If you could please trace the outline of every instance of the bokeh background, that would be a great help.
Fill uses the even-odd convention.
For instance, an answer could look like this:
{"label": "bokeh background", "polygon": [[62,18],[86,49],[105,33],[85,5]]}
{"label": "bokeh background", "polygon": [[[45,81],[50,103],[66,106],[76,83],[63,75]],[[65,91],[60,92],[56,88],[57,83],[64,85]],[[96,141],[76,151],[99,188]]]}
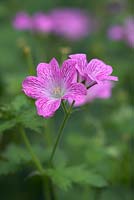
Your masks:
{"label": "bokeh background", "polygon": [[[133,155],[134,151],[133,122],[134,118],[133,113],[134,88],[133,84],[134,64],[134,52],[132,46],[124,40],[119,41],[110,39],[107,34],[109,27],[118,24],[123,24],[128,17],[133,15],[132,8],[133,4],[131,0],[102,0],[98,1],[90,0],[79,0],[75,1],[69,0],[45,0],[40,0],[36,1],[32,0],[0,0],[0,63],[0,102],[1,108],[0,115],[1,123],[5,120],[9,120],[8,111],[8,107],[15,97],[21,94],[21,81],[29,74],[28,65],[33,65],[35,69],[39,62],[48,62],[52,57],[56,57],[60,63],[68,54],[79,53],[86,53],[89,60],[96,57],[101,59],[113,66],[114,74],[119,77],[119,82],[115,83],[112,93],[112,97],[104,100],[97,99],[85,106],[78,109],[73,113],[65,131],[59,151],[55,159],[58,164],[64,162],[74,165],[86,164],[89,168],[103,176],[109,184],[105,187],[101,188],[91,187],[89,184],[81,186],[75,184],[69,189],[65,191],[61,188],[56,186],[57,199],[88,200],[130,200],[134,194],[133,190],[134,184],[134,176],[133,172],[134,166]],[[27,199],[35,200],[43,199],[42,188],[40,178],[37,176],[27,179],[31,166],[22,160],[15,163],[19,156],[18,150],[15,145],[20,145],[22,142],[17,128],[11,128],[8,130],[4,130],[0,137],[0,200],[16,200]],[[34,34],[29,31],[19,30],[14,29],[12,21],[17,12],[24,11],[31,15],[41,11],[46,13],[56,8],[71,8],[84,10],[94,25],[90,27],[90,32],[86,36],[76,40],[53,34]],[[62,118],[62,112],[60,109],[54,118],[43,123],[50,123],[52,135],[52,141],[54,141],[57,128]],[[41,147],[42,137],[40,134],[35,134],[33,130],[27,130],[33,144],[38,143]],[[38,149],[38,153],[41,158],[46,158],[47,146],[42,149]],[[27,57],[27,49],[33,59],[32,64],[29,57]],[[44,135],[47,131],[45,128]],[[28,153],[25,152],[27,158]],[[6,161],[6,165],[2,164]]]}

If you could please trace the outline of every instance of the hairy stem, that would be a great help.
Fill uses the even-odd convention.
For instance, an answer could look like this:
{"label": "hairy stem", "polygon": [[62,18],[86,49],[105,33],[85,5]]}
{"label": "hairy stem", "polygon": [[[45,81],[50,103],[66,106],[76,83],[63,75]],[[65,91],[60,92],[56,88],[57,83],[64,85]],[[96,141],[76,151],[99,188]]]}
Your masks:
{"label": "hairy stem", "polygon": [[26,146],[28,150],[31,155],[33,161],[36,167],[42,176],[44,174],[44,170],[41,163],[40,162],[33,150],[28,138],[23,128],[21,126],[20,131],[21,135]]}
{"label": "hairy stem", "polygon": [[20,131],[21,135],[26,146],[28,150],[31,155],[33,161],[36,167],[40,173],[43,183],[44,189],[43,187],[44,195],[46,200],[51,200],[50,194],[49,183],[49,178],[44,174],[44,170],[42,165],[40,161],[37,157],[33,150],[28,138],[23,128],[21,126]]}
{"label": "hairy stem", "polygon": [[65,114],[69,113],[68,112],[64,101],[62,101],[61,104]]}
{"label": "hairy stem", "polygon": [[24,47],[24,52],[26,57],[28,68],[28,72],[29,70],[30,75],[33,75],[35,70],[34,71],[34,66],[33,59],[30,47],[29,46],[25,46],[27,47]]}
{"label": "hairy stem", "polygon": [[56,151],[58,145],[60,141],[64,128],[71,114],[72,108],[74,104],[74,101],[73,101],[68,111],[66,109],[66,113],[62,123],[60,127],[56,141],[54,146],[49,160],[49,164],[51,164]]}

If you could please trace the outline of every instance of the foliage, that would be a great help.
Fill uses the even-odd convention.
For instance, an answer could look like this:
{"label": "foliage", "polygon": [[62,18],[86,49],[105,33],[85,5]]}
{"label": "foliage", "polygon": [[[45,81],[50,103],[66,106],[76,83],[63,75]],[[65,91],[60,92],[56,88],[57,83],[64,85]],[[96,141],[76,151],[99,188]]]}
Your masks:
{"label": "foliage", "polygon": [[[114,200],[130,200],[134,194],[130,186],[134,184],[133,165],[134,162],[133,157],[134,148],[133,113],[134,92],[133,79],[134,70],[133,61],[133,50],[123,42],[109,41],[106,35],[108,26],[120,23],[128,16],[133,14],[131,11],[132,7],[131,0],[123,1],[102,0],[97,2],[90,0],[66,1],[57,0],[53,1],[35,1],[29,0],[24,3],[23,1],[9,0],[0,2],[0,17],[1,27],[0,36],[1,40],[0,51],[0,131],[0,196],[2,200],[22,199],[29,200],[42,199],[42,193],[41,189],[36,193],[37,189],[42,187],[35,177],[37,171],[29,153],[24,145],[20,135],[18,127],[21,126],[26,132],[35,153],[43,165],[48,175],[56,187],[57,199],[84,200]],[[88,59],[99,58],[113,66],[115,75],[119,76],[119,82],[113,88],[113,93],[111,98],[107,100],[97,100],[84,107],[75,108],[68,124],[64,132],[64,136],[54,158],[54,167],[50,168],[47,164],[56,138],[59,125],[62,119],[61,111],[56,113],[56,118],[52,118],[50,121],[39,117],[36,113],[34,102],[21,93],[21,84],[24,79],[29,73],[27,59],[24,53],[24,47],[30,48],[33,61],[33,70],[39,62],[47,62],[53,57],[57,58],[59,62],[62,62],[63,56],[61,50],[63,48],[68,48],[71,53],[81,52],[88,54]],[[31,33],[18,31],[14,30],[11,24],[11,20],[16,12],[23,10],[31,14],[42,10],[47,12],[56,7],[77,7],[86,10],[93,18],[96,29],[90,36],[77,42],[73,41],[68,41],[63,38],[50,35],[35,35]]]}
{"label": "foliage", "polygon": [[88,185],[96,187],[105,187],[107,184],[104,178],[101,176],[92,172],[83,165],[79,166],[77,166],[61,167],[54,169],[49,169],[47,173],[52,178],[53,182],[63,190],[68,190],[72,185],[73,184]]}
{"label": "foliage", "polygon": [[[0,124],[0,133],[4,132],[4,131],[9,129],[13,127],[21,124],[24,128],[27,128],[34,131],[39,133],[41,127],[44,127],[44,120],[41,118],[37,116],[34,106],[32,106],[32,102],[29,100],[23,95],[18,95],[9,105],[8,103],[8,107],[5,105],[4,107],[6,108],[7,107],[7,110],[5,110],[5,113],[1,113],[1,117],[5,118],[7,119],[3,121],[3,119]],[[10,113],[10,116],[6,116],[8,112],[8,114],[9,115]],[[8,120],[9,118],[9,121],[6,120]]]}

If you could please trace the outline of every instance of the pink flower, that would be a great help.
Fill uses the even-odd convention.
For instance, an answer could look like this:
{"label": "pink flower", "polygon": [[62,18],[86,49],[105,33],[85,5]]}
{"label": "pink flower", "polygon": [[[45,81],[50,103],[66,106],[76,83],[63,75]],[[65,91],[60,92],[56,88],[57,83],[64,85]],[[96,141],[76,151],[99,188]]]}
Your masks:
{"label": "pink flower", "polygon": [[103,85],[101,85],[97,84],[88,89],[87,94],[85,100],[85,102],[89,102],[92,101],[97,98],[103,99],[107,99],[111,97],[111,92],[113,85],[111,81],[104,81]]}
{"label": "pink flower", "polygon": [[41,12],[39,13],[37,13],[34,15],[32,21],[33,19],[33,26],[34,30],[38,31],[39,32],[47,33],[51,31],[52,31],[53,26],[53,22],[50,16]]}
{"label": "pink flower", "polygon": [[77,39],[76,40],[85,36],[89,33],[89,29],[91,25],[90,19],[89,18],[85,13],[78,9],[69,9],[65,8],[67,9],[59,9],[53,10],[50,14],[53,20],[54,24],[53,31],[57,34],[61,35],[69,39],[73,40]]}
{"label": "pink flower", "polygon": [[75,101],[77,101],[80,99],[84,98],[84,95],[86,95],[86,89],[84,85],[80,83],[75,83],[73,82],[74,76],[76,72],[75,65],[76,65],[76,61],[72,60],[65,60],[61,68],[60,69],[58,63],[55,58],[53,58],[48,65],[48,63],[40,63],[37,67],[37,77],[33,76],[29,76],[24,80],[22,84],[23,90],[26,95],[35,99],[36,99],[36,105],[38,114],[44,117],[49,117],[53,116],[55,112],[60,106],[62,100],[66,100],[71,99]]}
{"label": "pink flower", "polygon": [[32,28],[32,19],[31,18],[27,13],[23,12],[18,12],[14,18],[13,21],[13,25],[15,29],[22,30],[28,30]]}
{"label": "pink flower", "polygon": [[122,40],[124,36],[124,31],[122,26],[120,25],[113,25],[115,26],[111,26],[108,30],[108,36],[110,39],[118,41],[118,40]]}
{"label": "pink flower", "polygon": [[134,46],[134,18],[130,17],[129,17],[125,20],[124,27],[124,36],[126,40],[126,42],[127,42],[129,46],[133,48]]}
{"label": "pink flower", "polygon": [[108,37],[112,40],[117,40],[115,41],[120,40],[125,41],[129,46],[133,48],[134,46],[134,18],[130,16],[131,17],[126,18],[126,19],[123,23],[122,25],[115,25],[110,27],[108,31]]}
{"label": "pink flower", "polygon": [[111,74],[113,70],[111,66],[107,65],[102,61],[98,59],[92,59],[88,64],[85,54],[75,54],[68,56],[72,59],[75,59],[77,63],[76,68],[81,77],[86,81],[86,83],[87,87],[88,87],[94,84],[99,83],[97,84],[102,84],[104,81],[109,80],[117,81],[118,79],[117,77],[113,76],[111,76]]}
{"label": "pink flower", "polygon": [[98,98],[101,99],[107,99],[111,97],[112,89],[113,85],[111,81],[104,81],[103,85],[101,85],[97,84],[93,86],[87,90],[87,94],[84,99],[82,99],[81,103],[80,101],[75,103],[75,106],[80,106],[87,103],[91,102],[96,99]]}

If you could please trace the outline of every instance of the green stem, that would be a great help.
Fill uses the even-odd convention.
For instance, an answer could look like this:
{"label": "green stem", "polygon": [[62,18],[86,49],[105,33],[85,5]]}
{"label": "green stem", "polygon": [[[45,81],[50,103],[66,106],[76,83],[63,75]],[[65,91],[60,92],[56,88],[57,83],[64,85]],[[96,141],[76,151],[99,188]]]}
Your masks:
{"label": "green stem", "polygon": [[28,150],[31,155],[32,159],[34,163],[41,175],[45,174],[44,173],[44,170],[41,163],[40,162],[33,150],[28,138],[23,128],[21,126],[20,131],[21,135],[26,146]]}
{"label": "green stem", "polygon": [[27,58],[28,63],[29,67],[29,72],[32,76],[35,72],[34,65],[33,63],[33,59],[32,56],[31,51],[30,51]]}
{"label": "green stem", "polygon": [[61,103],[63,109],[66,115],[68,113],[67,109],[63,100]]}
{"label": "green stem", "polygon": [[33,59],[30,47],[29,46],[25,46],[27,47],[24,47],[24,52],[25,54],[28,67],[28,71],[30,75],[33,75],[35,70],[34,71],[34,66]]}
{"label": "green stem", "polygon": [[37,157],[33,150],[28,138],[23,128],[21,126],[20,131],[20,132],[22,136],[24,142],[28,150],[31,155],[33,161],[36,167],[40,173],[42,178],[44,189],[43,187],[44,195],[46,200],[51,200],[50,193],[49,182],[49,178],[44,174],[44,170],[42,165],[40,161]]}
{"label": "green stem", "polygon": [[51,165],[52,161],[56,151],[56,149],[60,141],[64,128],[71,114],[72,108],[74,104],[74,101],[73,101],[70,107],[70,108],[66,114],[62,123],[60,127],[56,141],[54,146],[49,160],[49,164]]}
{"label": "green stem", "polygon": [[98,188],[95,189],[95,193],[94,200],[102,199],[101,198],[102,189]]}
{"label": "green stem", "polygon": [[45,128],[44,134],[43,132],[44,136],[44,138],[46,146],[50,147],[52,142],[50,141],[52,141],[51,134],[51,130],[50,130],[52,125],[50,119],[48,120],[46,120],[45,125],[44,129]]}
{"label": "green stem", "polygon": [[50,187],[48,186],[50,186],[49,182],[49,178],[46,176],[42,177],[45,179],[43,179],[43,183],[44,189],[43,187],[44,195],[46,200],[51,200]]}

